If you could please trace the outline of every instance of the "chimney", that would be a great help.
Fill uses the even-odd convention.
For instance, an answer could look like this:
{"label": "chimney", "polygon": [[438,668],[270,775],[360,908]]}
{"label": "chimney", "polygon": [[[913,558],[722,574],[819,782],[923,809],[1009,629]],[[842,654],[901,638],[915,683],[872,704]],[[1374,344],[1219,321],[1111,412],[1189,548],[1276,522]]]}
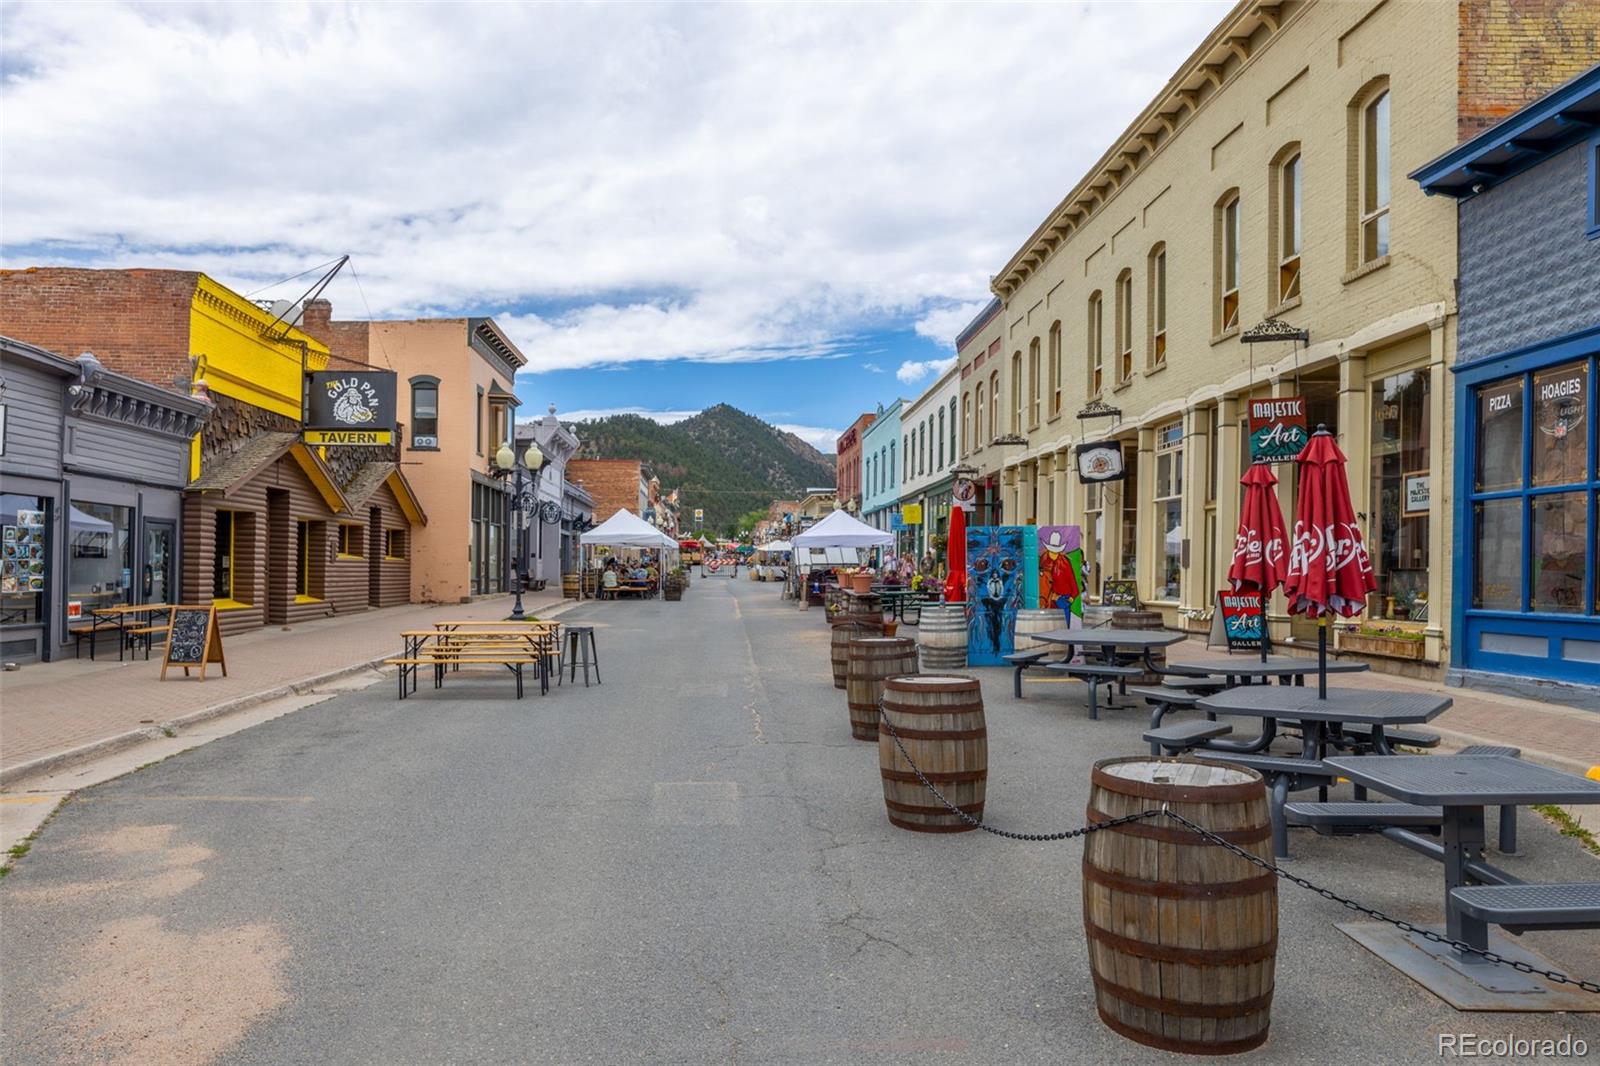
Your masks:
{"label": "chimney", "polygon": [[331,336],[331,301],[319,298],[305,302],[299,327],[306,333],[324,343],[329,343]]}

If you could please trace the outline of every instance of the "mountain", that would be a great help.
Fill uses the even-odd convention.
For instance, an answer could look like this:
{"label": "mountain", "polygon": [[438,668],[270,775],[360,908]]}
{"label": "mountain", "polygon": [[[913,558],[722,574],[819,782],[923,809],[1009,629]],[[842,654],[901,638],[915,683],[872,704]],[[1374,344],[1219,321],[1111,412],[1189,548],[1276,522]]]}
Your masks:
{"label": "mountain", "polygon": [[729,532],[741,514],[767,507],[774,499],[801,498],[806,487],[834,485],[835,461],[799,438],[726,404],[718,404],[676,424],[664,425],[636,415],[618,415],[576,425],[582,458],[638,458],[661,482],[664,493],[679,488],[684,523],[691,526],[694,508],[706,511],[702,529]]}

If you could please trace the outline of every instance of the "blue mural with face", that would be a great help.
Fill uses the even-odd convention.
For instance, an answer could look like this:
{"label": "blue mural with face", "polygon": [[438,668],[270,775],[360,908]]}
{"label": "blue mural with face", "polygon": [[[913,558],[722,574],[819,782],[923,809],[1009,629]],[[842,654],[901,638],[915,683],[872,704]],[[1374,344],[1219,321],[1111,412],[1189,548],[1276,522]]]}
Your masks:
{"label": "blue mural with face", "polygon": [[973,666],[1005,665],[1003,656],[1013,651],[1016,615],[1022,604],[1024,592],[1023,526],[975,526],[967,528],[968,602],[968,665]]}

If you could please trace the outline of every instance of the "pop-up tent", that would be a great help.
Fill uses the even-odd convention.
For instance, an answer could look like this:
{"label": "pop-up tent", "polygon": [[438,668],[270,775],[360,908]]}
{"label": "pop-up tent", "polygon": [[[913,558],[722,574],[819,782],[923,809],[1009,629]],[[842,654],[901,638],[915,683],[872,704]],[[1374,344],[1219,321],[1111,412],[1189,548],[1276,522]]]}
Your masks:
{"label": "pop-up tent", "polygon": [[[583,557],[579,565],[587,570],[587,548],[594,546],[645,549],[679,552],[678,542],[626,509],[619,509],[613,516],[600,525],[580,535],[580,545]],[[658,568],[663,583],[666,567],[662,566]]]}
{"label": "pop-up tent", "polygon": [[795,549],[840,547],[851,548],[886,546],[892,544],[895,538],[891,532],[876,529],[856,519],[843,510],[835,510],[810,528],[794,536],[791,541]]}

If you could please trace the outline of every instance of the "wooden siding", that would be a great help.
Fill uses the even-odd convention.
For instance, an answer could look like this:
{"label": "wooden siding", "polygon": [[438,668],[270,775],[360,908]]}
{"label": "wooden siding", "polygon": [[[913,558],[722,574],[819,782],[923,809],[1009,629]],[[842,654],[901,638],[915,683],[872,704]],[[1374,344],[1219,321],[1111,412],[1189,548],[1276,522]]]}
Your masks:
{"label": "wooden siding", "polygon": [[50,373],[17,359],[8,358],[4,365],[6,418],[5,456],[0,461],[0,468],[8,475],[58,479],[61,472],[61,444],[64,379],[60,374]]}
{"label": "wooden siding", "polygon": [[[369,578],[371,585],[369,601],[375,606],[386,607],[402,605],[410,602],[412,530],[392,490],[386,483],[373,493],[367,504],[371,516],[369,534],[370,555]],[[392,560],[384,556],[385,533],[391,530],[399,530],[404,543],[404,559]]]}
{"label": "wooden siding", "polygon": [[69,416],[66,425],[66,453],[62,459],[67,468],[96,472],[116,470],[129,482],[176,488],[180,488],[188,482],[189,443],[185,440],[154,433],[141,427]]}

